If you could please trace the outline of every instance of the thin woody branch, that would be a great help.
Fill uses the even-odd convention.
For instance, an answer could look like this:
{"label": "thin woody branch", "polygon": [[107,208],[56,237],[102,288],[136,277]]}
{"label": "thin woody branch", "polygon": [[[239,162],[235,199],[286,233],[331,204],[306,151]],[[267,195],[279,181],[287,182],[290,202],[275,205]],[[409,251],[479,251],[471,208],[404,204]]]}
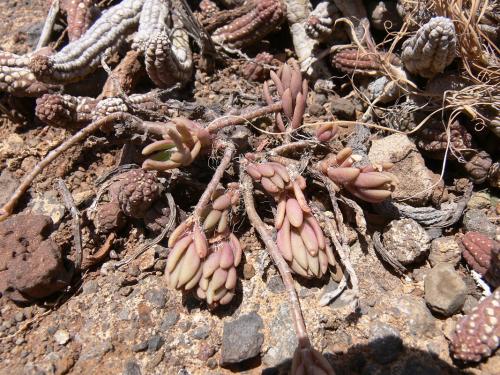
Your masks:
{"label": "thin woody branch", "polygon": [[291,303],[292,315],[296,334],[301,348],[310,347],[310,343],[302,313],[299,300],[295,289],[291,271],[286,262],[280,253],[275,241],[268,232],[264,223],[256,211],[252,193],[253,185],[252,179],[245,171],[244,160],[240,165],[240,182],[247,215],[252,225],[259,234],[281,275]]}

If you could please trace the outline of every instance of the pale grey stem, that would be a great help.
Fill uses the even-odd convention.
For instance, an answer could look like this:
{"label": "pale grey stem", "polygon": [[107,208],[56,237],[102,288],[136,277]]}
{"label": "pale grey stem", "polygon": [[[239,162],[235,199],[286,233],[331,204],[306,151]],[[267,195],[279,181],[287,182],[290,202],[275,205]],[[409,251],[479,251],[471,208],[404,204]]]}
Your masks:
{"label": "pale grey stem", "polygon": [[76,252],[74,261],[75,271],[78,272],[81,270],[81,266],[83,257],[82,244],[81,234],[80,217],[80,213],[76,206],[72,195],[68,189],[65,183],[61,178],[57,180],[59,190],[63,198],[64,203],[66,207],[70,212],[72,216],[73,224],[73,235],[75,248]]}
{"label": "pale grey stem", "polygon": [[220,162],[220,163],[201,197],[193,212],[193,216],[195,221],[200,217],[203,210],[207,205],[209,203],[213,193],[216,189],[223,175],[231,161],[235,152],[235,144],[228,142],[221,142],[214,147],[225,147],[224,155]]}
{"label": "pale grey stem", "polygon": [[59,0],[53,0],[51,5],[40,36],[36,46],[34,51],[36,51],[48,45],[51,37],[56,20],[59,14],[60,9]]}

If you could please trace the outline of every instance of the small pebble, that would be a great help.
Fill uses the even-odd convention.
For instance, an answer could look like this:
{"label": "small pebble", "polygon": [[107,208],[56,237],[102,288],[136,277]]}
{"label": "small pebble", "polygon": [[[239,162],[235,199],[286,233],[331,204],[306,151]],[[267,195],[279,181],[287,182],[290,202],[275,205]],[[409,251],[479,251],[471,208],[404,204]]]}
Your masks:
{"label": "small pebble", "polygon": [[133,290],[132,287],[128,286],[127,286],[120,288],[120,293],[121,295],[126,297],[126,296],[130,295]]}
{"label": "small pebble", "polygon": [[148,341],[148,352],[151,353],[158,351],[164,343],[164,339],[161,336],[157,335],[153,335]]}
{"label": "small pebble", "polygon": [[144,296],[146,300],[152,304],[154,306],[160,309],[164,308],[166,303],[168,300],[168,293],[166,289],[160,289],[154,288],[156,289],[151,289],[146,292]]}
{"label": "small pebble", "polygon": [[211,369],[215,369],[218,365],[217,360],[214,358],[209,358],[207,361],[207,366]]}
{"label": "small pebble", "polygon": [[243,276],[245,280],[250,280],[254,275],[255,277],[255,271],[254,267],[250,264],[249,263],[245,263],[243,269]]}
{"label": "small pebble", "polygon": [[148,341],[143,341],[143,342],[133,345],[131,349],[132,349],[133,352],[140,352],[145,351],[148,347]]}
{"label": "small pebble", "polygon": [[141,375],[141,372],[140,367],[136,362],[132,361],[128,361],[125,366],[125,368],[123,372],[123,375]]}
{"label": "small pebble", "polygon": [[277,294],[281,293],[285,291],[285,288],[282,280],[280,276],[275,275],[275,276],[270,277],[268,281],[267,282],[267,288],[273,293]]}
{"label": "small pebble", "polygon": [[179,315],[176,311],[172,310],[168,310],[160,326],[160,330],[165,331],[176,324],[177,323],[179,319]]}
{"label": "small pebble", "polygon": [[16,313],[14,317],[15,321],[18,322],[22,322],[25,318],[23,311],[19,311],[21,312]]}
{"label": "small pebble", "polygon": [[70,335],[66,330],[60,329],[61,330],[57,330],[54,335],[54,340],[60,345],[64,345],[69,341],[70,337]]}
{"label": "small pebble", "polygon": [[211,328],[207,325],[203,325],[203,326],[198,327],[191,332],[191,337],[198,340],[206,339],[209,336]]}

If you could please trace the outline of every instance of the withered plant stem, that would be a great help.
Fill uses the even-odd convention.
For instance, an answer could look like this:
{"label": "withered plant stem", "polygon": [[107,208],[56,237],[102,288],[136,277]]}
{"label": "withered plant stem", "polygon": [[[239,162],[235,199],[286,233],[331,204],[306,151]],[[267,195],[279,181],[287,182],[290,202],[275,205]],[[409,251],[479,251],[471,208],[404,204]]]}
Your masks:
{"label": "withered plant stem", "polygon": [[208,125],[206,129],[208,131],[211,133],[215,133],[221,129],[230,126],[239,125],[243,124],[248,121],[258,117],[273,113],[278,112],[282,110],[282,102],[277,102],[277,103],[267,106],[259,108],[249,112],[238,115],[231,115],[225,116],[215,120]]}
{"label": "withered plant stem", "polygon": [[302,149],[315,147],[316,143],[310,141],[304,140],[303,141],[299,141],[281,145],[276,147],[268,152],[269,154],[278,155],[285,154],[301,150]]}
{"label": "withered plant stem", "polygon": [[66,207],[70,212],[72,216],[73,224],[73,234],[75,249],[76,251],[74,265],[76,272],[80,272],[83,257],[82,244],[81,234],[80,217],[80,213],[76,206],[72,195],[65,183],[61,178],[57,180],[59,190],[63,198],[64,203]]}
{"label": "withered plant stem", "polygon": [[20,198],[26,192],[33,181],[43,170],[47,166],[60,155],[71,147],[84,139],[104,126],[120,120],[124,118],[123,113],[118,112],[105,117],[94,122],[88,125],[76,133],[53,150],[33,168],[31,172],[25,176],[22,182],[9,199],[0,209],[0,221],[4,220],[11,215]]}
{"label": "withered plant stem", "polygon": [[37,51],[42,48],[48,45],[58,16],[60,12],[60,0],[53,0],[50,7],[40,36],[37,44],[34,51]]}
{"label": "withered plant stem", "polygon": [[230,142],[226,142],[222,141],[215,145],[216,148],[226,147],[225,148],[224,154],[211,180],[207,186],[193,212],[193,217],[195,222],[199,221],[200,216],[202,211],[207,205],[209,203],[213,193],[216,189],[225,171],[230,163],[235,152],[235,145]]}
{"label": "withered plant stem", "polygon": [[287,291],[291,305],[292,316],[296,334],[300,348],[305,348],[310,347],[310,343],[300,305],[289,266],[281,255],[275,241],[269,233],[264,223],[256,211],[253,195],[253,183],[251,178],[245,171],[245,161],[240,162],[240,182],[247,215],[252,225],[259,234],[274,262],[283,280],[284,285]]}

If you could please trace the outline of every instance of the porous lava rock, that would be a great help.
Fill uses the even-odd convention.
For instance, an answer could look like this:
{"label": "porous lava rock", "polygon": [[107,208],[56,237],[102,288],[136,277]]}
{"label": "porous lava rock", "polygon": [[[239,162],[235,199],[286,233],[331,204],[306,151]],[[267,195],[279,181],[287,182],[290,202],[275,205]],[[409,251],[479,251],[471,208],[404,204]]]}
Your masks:
{"label": "porous lava rock", "polygon": [[383,245],[389,253],[403,265],[408,265],[416,263],[422,260],[427,256],[430,246],[430,237],[422,226],[412,219],[403,219],[399,220],[393,220],[388,226],[384,232],[383,237]]}

